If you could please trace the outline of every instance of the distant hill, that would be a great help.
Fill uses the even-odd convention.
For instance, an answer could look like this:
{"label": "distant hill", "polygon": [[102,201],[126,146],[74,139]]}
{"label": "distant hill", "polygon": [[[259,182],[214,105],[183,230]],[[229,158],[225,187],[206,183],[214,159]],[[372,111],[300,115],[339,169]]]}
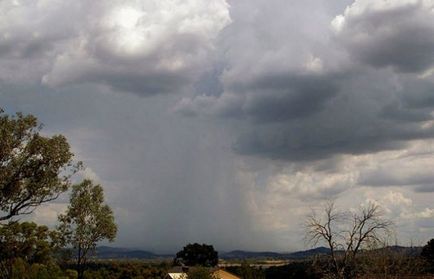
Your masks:
{"label": "distant hill", "polygon": [[[330,249],[325,247],[318,247],[318,248],[288,253],[282,253],[266,251],[264,252],[257,252],[238,250],[227,252],[219,252],[219,258],[227,260],[236,259],[283,259],[281,260],[290,259],[302,259],[311,257],[317,255],[325,255],[330,253]],[[95,257],[99,259],[170,259],[175,256],[171,254],[156,254],[145,250],[125,248],[118,248],[105,246],[101,246],[97,248]],[[391,246],[383,249],[387,249],[408,255],[419,255],[422,247],[413,247]]]}
{"label": "distant hill", "polygon": [[234,251],[219,253],[219,258],[226,259],[240,259],[259,258],[282,258],[285,254],[274,252],[254,252],[238,250],[234,250]]}
{"label": "distant hill", "polygon": [[[237,250],[226,252],[219,252],[219,258],[224,259],[301,259],[320,254],[325,254],[329,253],[329,249],[322,247],[317,248],[304,251],[300,251],[292,253],[263,252],[256,252]],[[167,254],[158,254],[144,250],[125,248],[120,248],[104,246],[97,247],[95,257],[99,259],[150,259],[169,258],[173,258],[175,255]]]}
{"label": "distant hill", "polygon": [[310,250],[299,251],[288,254],[289,255],[291,259],[299,259],[311,257],[317,255],[323,255],[328,254],[330,253],[330,249],[325,247],[316,247],[318,248],[308,249]]}
{"label": "distant hill", "polygon": [[172,255],[158,255],[151,252],[142,250],[125,248],[118,248],[105,246],[101,246],[96,248],[96,258],[101,259],[149,259],[168,258],[172,258]]}
{"label": "distant hill", "polygon": [[331,251],[328,248],[322,247],[312,249],[303,251],[299,251],[291,253],[264,252],[253,252],[238,250],[233,251],[229,252],[219,253],[219,257],[223,259],[300,259],[310,257],[316,255],[323,254],[327,254]]}

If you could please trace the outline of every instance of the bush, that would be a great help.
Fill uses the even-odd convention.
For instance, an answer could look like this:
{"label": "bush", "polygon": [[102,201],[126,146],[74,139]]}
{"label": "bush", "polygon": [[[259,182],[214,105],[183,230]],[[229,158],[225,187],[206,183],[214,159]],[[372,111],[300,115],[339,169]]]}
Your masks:
{"label": "bush", "polygon": [[187,273],[188,277],[188,279],[219,279],[215,276],[214,276],[212,272],[207,268],[203,267],[197,267],[193,268],[190,268],[189,272]]}
{"label": "bush", "polygon": [[271,267],[265,270],[266,278],[281,279],[292,279],[301,278],[310,279],[323,278],[322,273],[321,275],[317,274],[314,267],[313,262],[309,261],[302,261],[298,262],[293,262],[285,266],[281,266]]}

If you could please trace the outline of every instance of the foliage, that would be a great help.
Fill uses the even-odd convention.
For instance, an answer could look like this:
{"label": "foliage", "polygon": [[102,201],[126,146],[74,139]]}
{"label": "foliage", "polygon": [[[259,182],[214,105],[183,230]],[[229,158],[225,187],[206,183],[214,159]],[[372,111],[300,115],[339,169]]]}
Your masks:
{"label": "foliage", "polygon": [[311,261],[299,261],[295,262],[287,264],[289,265],[271,267],[265,270],[266,278],[281,279],[295,279],[302,278],[309,279],[324,278],[323,274],[316,271]]}
{"label": "foliage", "polygon": [[434,239],[432,239],[427,242],[427,243],[422,249],[421,253],[421,257],[424,258],[429,266],[429,268],[433,273],[434,271]]}
{"label": "foliage", "polygon": [[55,232],[51,231],[45,226],[39,226],[32,222],[25,222],[21,223],[15,222],[11,222],[0,227],[0,256],[1,276],[6,278],[11,276],[13,266],[17,259],[21,259],[18,261],[24,261],[30,264],[38,263],[41,264],[46,264],[51,262],[53,249],[56,247],[57,241],[56,243],[57,236]]}
{"label": "foliage", "polygon": [[382,237],[386,235],[390,232],[391,222],[383,218],[382,213],[377,205],[371,204],[363,208],[358,212],[338,212],[333,203],[329,203],[324,208],[323,217],[318,217],[314,212],[308,219],[306,225],[306,236],[308,241],[316,245],[320,242],[325,243],[330,249],[330,255],[332,263],[332,271],[336,278],[354,278],[354,274],[356,257],[363,248],[369,248],[369,246],[382,241]]}
{"label": "foliage", "polygon": [[11,275],[6,278],[15,279],[54,279],[52,278],[59,279],[75,279],[74,277],[70,277],[65,273],[54,263],[42,264],[37,263],[31,264],[20,258],[16,258],[13,263]]}
{"label": "foliage", "polygon": [[193,268],[190,268],[188,272],[187,273],[187,278],[190,279],[220,279],[215,275],[214,275],[212,271],[208,268],[204,267],[197,267]]}
{"label": "foliage", "polygon": [[95,250],[97,242],[106,239],[113,241],[117,232],[117,227],[114,221],[113,213],[110,207],[104,203],[103,188],[99,185],[95,185],[89,180],[85,180],[81,183],[73,186],[72,192],[70,200],[70,204],[65,214],[58,215],[60,224],[58,228],[64,239],[64,244],[70,244],[76,250],[76,254],[78,271],[78,277],[83,279],[83,268],[86,263],[89,253]]}
{"label": "foliage", "polygon": [[395,245],[390,247],[383,247],[367,251],[362,251],[357,261],[357,273],[361,275],[358,277],[368,278],[379,277],[386,278],[390,277],[411,276],[420,275],[424,273],[424,262],[417,256],[416,249],[409,248],[401,249]]}
{"label": "foliage", "polygon": [[65,276],[69,279],[74,279],[78,278],[78,274],[76,270],[66,269],[64,273],[65,273]]}
{"label": "foliage", "polygon": [[[142,261],[128,260],[129,261],[117,260],[111,260],[109,261],[93,261],[89,262],[86,270],[83,275],[83,278],[88,279],[165,279],[169,265],[168,263],[150,263]],[[33,264],[31,265],[24,260],[19,258],[14,262],[13,271],[13,275],[6,278],[23,279],[78,279],[78,272],[70,268],[76,268],[76,265],[67,265],[60,267],[53,263],[43,264]]]}
{"label": "foliage", "polygon": [[175,263],[179,264],[180,263],[184,264],[188,266],[194,266],[198,265],[208,267],[212,267],[218,265],[218,252],[214,250],[214,246],[210,245],[194,243],[195,244],[189,244],[176,254]]}
{"label": "foliage", "polygon": [[264,270],[261,269],[263,268],[257,268],[253,267],[246,261],[242,261],[240,266],[231,266],[226,268],[228,271],[239,276],[244,279],[263,279],[265,278],[265,274]]}
{"label": "foliage", "polygon": [[32,213],[36,207],[43,203],[56,199],[59,195],[67,190],[70,184],[69,177],[79,169],[80,163],[73,166],[72,159],[73,155],[70,151],[70,147],[65,137],[61,135],[55,135],[51,137],[42,136],[39,132],[42,126],[38,124],[37,118],[31,115],[25,115],[18,113],[14,116],[6,115],[0,108],[0,222],[8,220],[18,215]]}
{"label": "foliage", "polygon": [[[92,261],[87,264],[86,272],[85,270],[84,274],[84,278],[90,278],[95,279],[99,278],[108,279],[128,278],[141,279],[162,279],[166,278],[168,267],[169,269],[169,264],[163,262],[159,264],[149,263],[143,261],[135,260],[130,260],[126,261],[120,260],[111,260],[109,261]],[[75,264],[70,266],[65,266],[65,268],[76,268]]]}

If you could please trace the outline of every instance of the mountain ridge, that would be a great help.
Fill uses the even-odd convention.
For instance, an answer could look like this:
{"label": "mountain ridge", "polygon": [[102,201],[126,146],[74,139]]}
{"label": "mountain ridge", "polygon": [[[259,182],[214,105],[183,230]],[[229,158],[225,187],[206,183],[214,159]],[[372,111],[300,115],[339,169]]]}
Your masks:
{"label": "mountain ridge", "polygon": [[[228,260],[231,259],[251,259],[255,258],[260,259],[270,258],[277,259],[297,259],[306,258],[315,255],[329,253],[329,249],[324,247],[319,247],[311,249],[293,252],[279,252],[265,251],[257,252],[241,250],[234,250],[227,252],[219,251],[219,258]],[[100,259],[152,259],[173,258],[176,254],[160,254],[140,249],[117,247],[103,246],[99,246],[96,250],[95,258]]]}
{"label": "mountain ridge", "polygon": [[[318,255],[325,255],[330,253],[330,249],[325,247],[317,247],[311,249],[292,252],[284,252],[262,251],[258,252],[241,250],[234,250],[227,252],[219,251],[219,258],[225,260],[233,260],[238,259],[242,260],[247,259],[275,259],[280,260],[303,259]],[[100,259],[150,259],[148,260],[157,259],[171,259],[175,257],[175,254],[162,254],[151,252],[146,250],[130,248],[103,246],[98,246],[96,250],[95,258]],[[397,252],[404,253],[410,255],[415,255],[420,253],[421,247],[407,247],[395,245],[379,249],[388,249]]]}

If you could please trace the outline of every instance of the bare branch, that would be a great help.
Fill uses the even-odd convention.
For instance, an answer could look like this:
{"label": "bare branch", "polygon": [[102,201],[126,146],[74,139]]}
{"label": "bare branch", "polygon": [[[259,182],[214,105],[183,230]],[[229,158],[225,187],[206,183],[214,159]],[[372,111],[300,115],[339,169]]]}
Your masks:
{"label": "bare branch", "polygon": [[335,274],[337,278],[341,278],[343,274],[354,262],[355,258],[365,244],[372,242],[380,242],[383,234],[389,233],[392,222],[383,218],[383,214],[378,205],[370,204],[362,208],[357,213],[343,212],[337,211],[334,202],[328,202],[323,208],[322,219],[314,212],[307,217],[306,228],[306,240],[311,244],[316,245],[322,242],[326,244],[329,248]]}

